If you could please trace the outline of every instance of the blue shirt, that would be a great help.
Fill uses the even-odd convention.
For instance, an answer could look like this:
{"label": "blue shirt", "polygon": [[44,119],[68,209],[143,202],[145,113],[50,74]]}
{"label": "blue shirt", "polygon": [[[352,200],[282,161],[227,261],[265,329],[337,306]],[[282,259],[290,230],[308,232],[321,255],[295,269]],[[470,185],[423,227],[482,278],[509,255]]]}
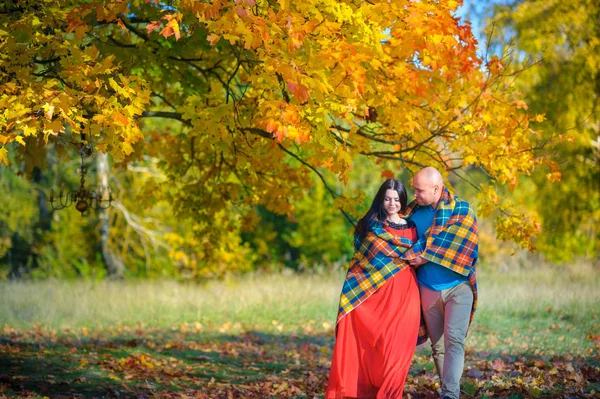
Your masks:
{"label": "blue shirt", "polygon": [[[464,276],[438,264],[432,262],[428,262],[416,268],[417,279],[419,284],[435,291],[439,291],[451,288],[463,282],[468,281],[468,277]],[[410,218],[415,224],[418,238],[423,237],[427,231],[432,225],[435,213],[435,209],[430,206],[417,206]]]}

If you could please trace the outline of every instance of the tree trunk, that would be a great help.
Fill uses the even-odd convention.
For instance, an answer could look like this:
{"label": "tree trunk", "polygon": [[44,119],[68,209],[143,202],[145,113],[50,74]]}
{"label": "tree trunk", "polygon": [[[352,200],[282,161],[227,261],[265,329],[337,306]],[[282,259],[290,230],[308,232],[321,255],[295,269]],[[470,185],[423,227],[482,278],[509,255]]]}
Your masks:
{"label": "tree trunk", "polygon": [[51,214],[48,208],[46,196],[43,189],[45,181],[41,168],[35,166],[32,172],[32,179],[35,184],[35,188],[38,192],[37,201],[39,212],[39,217],[38,222],[33,225],[33,232],[31,240],[23,239],[18,231],[13,233],[11,237],[11,248],[8,252],[8,260],[11,267],[9,275],[12,278],[20,278],[32,270],[38,267],[38,254],[36,250],[42,244],[44,233],[50,230],[51,224]]}
{"label": "tree trunk", "polygon": [[[100,248],[103,260],[110,278],[118,279],[123,278],[125,270],[125,266],[122,260],[114,252],[110,246],[110,223],[109,225],[110,216],[109,209],[99,209],[98,213],[100,225]],[[109,167],[107,154],[99,152],[96,155],[97,176],[98,184],[104,190],[109,188],[108,177]],[[98,196],[102,193],[98,191]],[[104,192],[106,198],[108,194]]]}
{"label": "tree trunk", "polygon": [[30,270],[29,267],[31,263],[31,243],[22,239],[18,231],[15,231],[11,237],[11,248],[9,249],[7,254],[10,267],[9,277],[13,279],[17,279],[25,275]]}
{"label": "tree trunk", "polygon": [[36,186],[38,193],[37,201],[39,212],[39,219],[34,229],[31,256],[31,269],[36,269],[39,265],[38,254],[35,248],[43,244],[44,234],[51,230],[51,213],[48,207],[48,204],[44,190],[40,187],[46,187],[46,180],[41,168],[37,166],[33,168],[32,174],[32,178]]}
{"label": "tree trunk", "polygon": [[[42,232],[50,231],[51,226],[51,213],[49,210],[45,192],[41,189],[38,189],[38,196],[39,218],[39,226]],[[41,168],[36,166],[33,170],[32,176],[34,181],[38,187],[47,187],[45,183],[45,179],[43,174]]]}

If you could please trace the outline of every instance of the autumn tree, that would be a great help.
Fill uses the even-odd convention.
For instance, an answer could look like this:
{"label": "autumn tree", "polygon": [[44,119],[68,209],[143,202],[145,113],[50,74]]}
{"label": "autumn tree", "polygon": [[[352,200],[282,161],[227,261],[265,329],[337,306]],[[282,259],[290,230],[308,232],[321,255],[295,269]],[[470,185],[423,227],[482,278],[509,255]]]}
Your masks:
{"label": "autumn tree", "polygon": [[[543,171],[535,172],[528,181],[531,189],[519,189],[516,193],[538,213],[545,227],[539,239],[540,248],[555,259],[570,260],[575,254],[594,258],[600,251],[600,117],[600,75],[598,71],[600,63],[600,33],[598,26],[600,15],[600,3],[589,0],[577,0],[568,2],[527,0],[517,1],[493,8],[490,23],[494,23],[498,32],[494,46],[502,51],[501,46],[511,45],[514,54],[511,69],[517,70],[533,60],[540,60],[538,66],[525,70],[516,84],[526,96],[530,111],[545,114],[545,121],[539,125],[538,132],[545,140],[563,134],[569,138],[555,148],[556,153],[549,176]],[[548,185],[548,177],[557,183]]]}
{"label": "autumn tree", "polygon": [[[354,161],[359,155],[377,159],[385,176],[430,165],[468,180],[463,168],[476,165],[489,175],[490,184],[481,188],[481,214],[486,216],[499,211],[500,233],[527,247],[539,227],[533,219],[515,213],[497,197],[496,186],[517,186],[519,179],[547,161],[543,143],[530,124],[544,117],[524,112],[527,106],[504,71],[500,57],[481,58],[469,24],[453,16],[461,1],[409,1],[259,0],[171,1],[168,5],[154,0],[120,1],[32,1],[22,0],[0,5],[0,163],[8,164],[8,151],[15,154],[18,166],[28,172],[43,164],[46,149],[64,147],[84,136],[96,150],[111,154],[117,167],[157,160],[161,175],[141,188],[139,205],[168,202],[181,222],[190,223],[185,235],[170,236],[180,249],[173,256],[190,257],[183,247],[202,252],[197,262],[210,263],[218,253],[224,262],[235,258],[240,230],[249,230],[258,220],[253,210],[258,204],[275,213],[293,215],[295,204],[313,184],[315,175],[349,220],[358,215],[355,206],[362,193],[343,189]],[[327,184],[326,174],[335,175],[342,186]]]}

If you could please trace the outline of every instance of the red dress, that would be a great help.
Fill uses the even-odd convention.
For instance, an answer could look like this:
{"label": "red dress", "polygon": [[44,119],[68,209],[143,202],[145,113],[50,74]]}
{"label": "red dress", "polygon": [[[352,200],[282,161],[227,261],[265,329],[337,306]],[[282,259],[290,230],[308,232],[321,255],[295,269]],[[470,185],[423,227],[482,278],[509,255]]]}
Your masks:
{"label": "red dress", "polygon": [[[412,267],[407,267],[396,274],[359,306],[340,320],[337,330],[329,379],[325,399],[384,399],[401,398],[405,382],[416,346],[420,321],[420,298],[415,272]],[[415,227],[395,229],[388,226],[386,230],[395,235],[404,236],[416,241]]]}

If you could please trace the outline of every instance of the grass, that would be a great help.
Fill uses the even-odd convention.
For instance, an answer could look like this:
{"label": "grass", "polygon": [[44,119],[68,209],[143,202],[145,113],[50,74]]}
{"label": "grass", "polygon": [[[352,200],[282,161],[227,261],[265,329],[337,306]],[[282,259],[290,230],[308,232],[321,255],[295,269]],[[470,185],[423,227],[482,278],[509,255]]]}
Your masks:
{"label": "grass", "polygon": [[53,329],[77,328],[100,329],[119,324],[129,326],[173,327],[186,323],[199,323],[209,329],[253,329],[278,332],[298,331],[311,324],[333,323],[342,275],[333,276],[263,276],[255,275],[221,282],[215,281],[200,285],[171,282],[146,282],[79,281],[7,282],[0,283],[0,325],[7,325],[19,329],[28,329],[35,325]]}
{"label": "grass", "polygon": [[[35,326],[60,331],[75,329],[101,330],[116,326],[170,328],[188,324],[204,330],[226,332],[237,332],[250,330],[274,333],[327,332],[333,329],[343,272],[339,271],[328,275],[299,276],[295,275],[254,275],[220,282],[214,281],[201,285],[167,282],[129,281],[125,282],[103,281],[78,281],[0,282],[0,324],[19,330],[27,330]],[[580,272],[546,269],[505,273],[480,271],[478,277],[480,297],[475,321],[468,343],[478,349],[494,349],[498,351],[537,351],[581,355],[595,348],[588,336],[600,331],[600,274],[592,269]]]}
{"label": "grass", "polygon": [[475,320],[472,338],[468,341],[470,345],[480,349],[490,348],[500,352],[514,352],[582,355],[593,353],[595,346],[588,336],[598,334],[600,323],[600,274],[595,270],[590,268],[581,270],[565,269],[551,269],[531,270],[508,273],[483,274],[479,275],[481,298],[479,309]]}
{"label": "grass", "polygon": [[[23,396],[66,394],[127,397],[141,391],[160,397],[166,392],[183,391],[194,397],[199,386],[221,398],[220,390],[231,389],[233,397],[321,397],[326,381],[333,342],[334,323],[343,270],[324,275],[254,275],[202,284],[138,281],[58,281],[0,282],[0,364],[0,392]],[[600,343],[600,274],[594,268],[578,269],[569,268],[495,272],[479,270],[478,280],[480,293],[479,306],[467,343],[467,359],[463,389],[466,397],[541,397],[571,393],[591,395],[600,388],[598,378],[598,347]],[[415,398],[427,398],[437,385],[428,344],[417,349],[406,390]],[[538,371],[561,377],[563,382],[539,383]],[[244,393],[236,394],[238,387],[246,387]],[[590,375],[586,384],[580,380]]]}

